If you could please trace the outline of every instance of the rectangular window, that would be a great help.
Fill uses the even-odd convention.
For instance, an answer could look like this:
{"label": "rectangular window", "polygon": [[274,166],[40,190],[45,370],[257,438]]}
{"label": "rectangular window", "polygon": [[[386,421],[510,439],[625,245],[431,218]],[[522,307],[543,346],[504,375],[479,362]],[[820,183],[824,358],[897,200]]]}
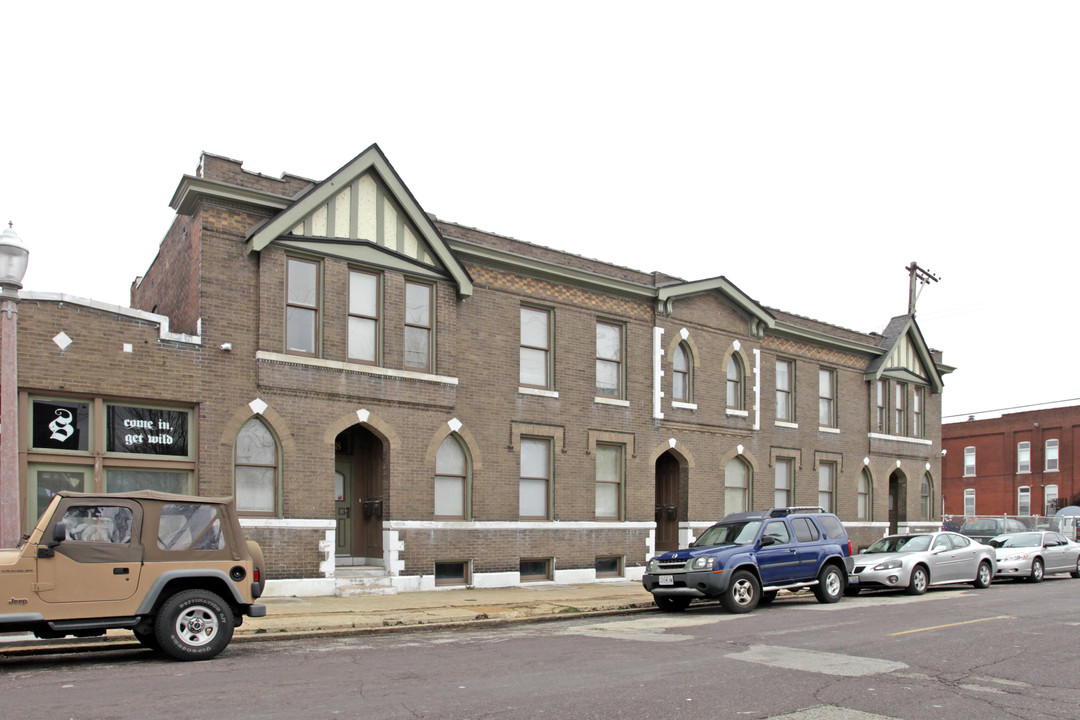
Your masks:
{"label": "rectangular window", "polygon": [[469,562],[465,561],[452,561],[450,562],[436,562],[434,565],[434,577],[436,586],[465,586],[470,584]]}
{"label": "rectangular window", "polygon": [[623,477],[623,451],[621,446],[596,444],[596,474],[595,509],[596,519],[616,520],[621,518],[622,481]]}
{"label": "rectangular window", "polygon": [[519,514],[520,518],[547,520],[550,514],[549,507],[551,472],[551,441],[546,439],[530,439],[522,438],[520,444]]}
{"label": "rectangular window", "polygon": [[519,560],[519,573],[521,582],[537,582],[551,580],[552,576],[551,570],[552,564],[551,559],[526,559],[524,558]]}
{"label": "rectangular window", "polygon": [[871,504],[871,483],[869,473],[864,469],[860,474],[857,489],[857,520],[870,520]]}
{"label": "rectangular window", "polygon": [[903,383],[896,383],[894,395],[894,415],[893,434],[899,436],[907,435],[906,397],[907,393],[907,385]]}
{"label": "rectangular window", "polygon": [[912,397],[912,433],[913,437],[920,438],[924,437],[925,430],[924,423],[924,411],[925,389],[920,387],[916,387]]}
{"label": "rectangular window", "polygon": [[976,475],[976,448],[972,446],[969,446],[964,448],[964,476],[967,477]]}
{"label": "rectangular window", "polygon": [[794,362],[786,360],[777,360],[776,365],[776,420],[784,422],[795,422],[794,386]]}
{"label": "rectangular window", "polygon": [[619,557],[597,557],[595,560],[595,577],[599,579],[602,578],[620,578],[623,576],[622,569],[623,558]]}
{"label": "rectangular window", "polygon": [[970,517],[975,516],[976,512],[976,491],[972,488],[964,489],[964,512],[965,516]]}
{"label": "rectangular window", "polygon": [[295,258],[288,258],[287,267],[286,334],[286,352],[315,356],[318,347],[319,311],[320,290],[319,285],[319,263]]}
{"label": "rectangular window", "polygon": [[598,321],[596,327],[596,392],[598,396],[618,398],[623,399],[623,374],[622,361],[623,347],[622,326]]}
{"label": "rectangular window", "polygon": [[887,416],[887,382],[879,379],[876,384],[875,421],[875,428],[876,432],[885,433],[887,432],[886,420]]}
{"label": "rectangular window", "polygon": [[1024,441],[1017,444],[1017,473],[1028,473],[1031,471],[1030,456],[1030,442]]}
{"label": "rectangular window", "polygon": [[380,305],[379,278],[376,274],[351,269],[349,284],[348,351],[349,361],[371,364],[378,364],[379,352],[380,325],[379,310]]}
{"label": "rectangular window", "polygon": [[406,369],[428,372],[433,369],[432,355],[433,351],[433,311],[432,307],[433,289],[431,285],[412,282],[405,282],[405,293],[404,365]]}
{"label": "rectangular window", "polygon": [[1017,507],[1017,511],[1019,515],[1026,516],[1031,514],[1031,495],[1029,486],[1022,486],[1018,488]]}
{"label": "rectangular window", "polygon": [[1057,439],[1049,439],[1045,441],[1044,470],[1048,472],[1053,472],[1058,471],[1059,467],[1058,462],[1058,446],[1059,444]]}
{"label": "rectangular window", "polygon": [[1058,510],[1058,484],[1049,484],[1044,487],[1044,514],[1048,516],[1053,516]]}
{"label": "rectangular window", "polygon": [[793,474],[794,464],[793,460],[781,458],[775,461],[774,472],[774,496],[773,507],[790,507],[792,504]]}
{"label": "rectangular window", "polygon": [[822,368],[819,372],[819,426],[832,428],[837,426],[836,405],[836,375],[835,371]]}
{"label": "rectangular window", "polygon": [[551,389],[551,311],[528,307],[520,307],[520,316],[519,383],[524,386],[546,389]]}
{"label": "rectangular window", "polygon": [[818,477],[818,504],[825,512],[833,512],[834,508],[833,501],[835,488],[836,474],[836,464],[831,462],[823,462],[819,464]]}

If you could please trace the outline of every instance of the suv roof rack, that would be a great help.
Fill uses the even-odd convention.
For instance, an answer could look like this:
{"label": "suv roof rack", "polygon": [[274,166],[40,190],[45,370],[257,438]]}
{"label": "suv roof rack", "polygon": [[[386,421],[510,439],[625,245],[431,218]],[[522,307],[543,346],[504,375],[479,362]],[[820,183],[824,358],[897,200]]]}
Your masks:
{"label": "suv roof rack", "polygon": [[768,517],[782,517],[791,514],[803,512],[804,513],[811,512],[822,513],[826,512],[821,506],[790,506],[788,507],[778,507],[769,509],[767,512]]}

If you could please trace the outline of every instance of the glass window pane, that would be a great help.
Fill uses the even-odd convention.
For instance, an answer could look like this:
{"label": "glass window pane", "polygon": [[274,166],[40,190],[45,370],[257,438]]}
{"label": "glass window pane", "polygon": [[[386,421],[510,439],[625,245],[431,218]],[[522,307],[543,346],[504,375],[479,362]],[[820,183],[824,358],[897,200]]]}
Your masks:
{"label": "glass window pane", "polygon": [[748,474],[746,465],[740,459],[736,458],[728,462],[725,471],[725,485],[730,488],[733,487],[744,488],[748,488]]}
{"label": "glass window pane", "polygon": [[192,473],[187,471],[173,471],[109,468],[105,474],[105,492],[129,492],[141,490],[152,490],[177,494],[194,494],[194,489],[192,485]]}
{"label": "glass window pane", "polygon": [[48,468],[31,463],[28,468],[28,516],[30,520],[28,527],[33,527],[56,493],[61,491],[88,492],[93,491],[93,469],[89,467],[67,466],[52,466]]}
{"label": "glass window pane", "polygon": [[314,310],[296,307],[287,307],[286,343],[288,350],[298,352],[315,353],[315,328],[316,314]]}
{"label": "glass window pane", "polygon": [[460,444],[453,435],[449,435],[442,442],[437,453],[436,464],[436,473],[442,475],[456,475],[464,477],[466,473],[466,457]]}
{"label": "glass window pane", "polygon": [[236,447],[236,462],[243,464],[276,465],[277,452],[275,443],[272,435],[266,426],[259,419],[251,418],[245,423],[237,434]]}
{"label": "glass window pane", "polygon": [[790,365],[786,362],[778,362],[776,369],[777,378],[776,379],[776,386],[778,390],[789,391],[791,386],[790,369]]}
{"label": "glass window pane", "polygon": [[435,476],[435,515],[449,517],[464,517],[464,479],[460,477],[447,477]]}
{"label": "glass window pane", "polygon": [[520,330],[521,344],[527,346],[535,348],[548,348],[549,342],[549,331],[548,326],[549,312],[528,308],[521,308],[520,315]]}
{"label": "glass window pane", "polygon": [[547,517],[547,492],[548,484],[546,480],[521,478],[519,488],[519,515],[523,517]]}
{"label": "glass window pane", "polygon": [[348,355],[350,359],[366,362],[376,362],[376,321],[366,318],[350,317],[348,324]]}
{"label": "glass window pane", "polygon": [[235,470],[236,476],[236,506],[239,511],[269,513],[276,512],[275,501],[275,480],[276,472],[275,468],[244,466],[237,466]]}
{"label": "glass window pane", "polygon": [[744,512],[747,510],[745,501],[746,497],[746,491],[741,489],[728,487],[725,491],[725,513]]}
{"label": "glass window pane", "polygon": [[317,265],[314,263],[292,259],[288,260],[288,289],[287,294],[288,302],[313,307],[317,306]]}
{"label": "glass window pane", "polygon": [[596,327],[596,354],[598,358],[616,361],[620,360],[621,354],[621,350],[620,327],[601,323],[598,323]]}
{"label": "glass window pane", "polygon": [[681,344],[676,347],[673,359],[673,364],[674,370],[681,372],[687,371],[688,367],[687,355],[682,345]]}
{"label": "glass window pane", "polygon": [[614,518],[619,516],[618,502],[619,494],[619,485],[615,483],[596,483],[596,517]]}
{"label": "glass window pane", "polygon": [[547,478],[550,459],[549,442],[542,440],[527,440],[523,439],[520,446],[521,454],[521,477]]}
{"label": "glass window pane", "polygon": [[430,332],[424,328],[406,327],[404,334],[404,353],[406,366],[425,369],[428,367],[430,354],[429,347]]}
{"label": "glass window pane", "polygon": [[679,401],[684,401],[688,400],[687,377],[686,373],[676,371],[673,377],[673,399]]}
{"label": "glass window pane", "polygon": [[618,482],[621,476],[619,465],[620,453],[618,448],[610,446],[597,446],[596,451],[596,479],[599,481],[614,482]]}
{"label": "glass window pane", "polygon": [[547,351],[522,347],[520,350],[519,383],[523,385],[547,387]]}
{"label": "glass window pane", "polygon": [[596,385],[597,393],[603,395],[618,395],[619,389],[619,366],[617,363],[601,360],[596,360]]}
{"label": "glass window pane", "polygon": [[349,310],[350,314],[376,317],[378,313],[378,278],[372,274],[360,272],[350,272],[350,281]]}
{"label": "glass window pane", "polygon": [[65,513],[61,521],[65,527],[67,540],[85,542],[126,544],[131,542],[131,533],[133,514],[130,508],[115,506],[71,506]]}
{"label": "glass window pane", "polygon": [[406,283],[406,323],[430,328],[431,287],[426,285]]}

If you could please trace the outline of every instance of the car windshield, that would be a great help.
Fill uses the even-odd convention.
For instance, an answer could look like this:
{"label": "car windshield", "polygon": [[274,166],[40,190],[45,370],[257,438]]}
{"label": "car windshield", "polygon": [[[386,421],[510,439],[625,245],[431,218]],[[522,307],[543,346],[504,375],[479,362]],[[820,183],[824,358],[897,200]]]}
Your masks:
{"label": "car windshield", "polygon": [[883,538],[872,544],[865,552],[870,553],[916,552],[928,551],[933,536],[927,535],[903,535]]}
{"label": "car windshield", "polygon": [[1042,536],[1038,533],[1022,533],[1020,534],[996,537],[988,541],[988,544],[996,548],[1038,547],[1042,545]]}
{"label": "car windshield", "polygon": [[693,543],[692,547],[708,547],[726,545],[747,545],[753,543],[762,524],[760,520],[718,524],[709,528]]}

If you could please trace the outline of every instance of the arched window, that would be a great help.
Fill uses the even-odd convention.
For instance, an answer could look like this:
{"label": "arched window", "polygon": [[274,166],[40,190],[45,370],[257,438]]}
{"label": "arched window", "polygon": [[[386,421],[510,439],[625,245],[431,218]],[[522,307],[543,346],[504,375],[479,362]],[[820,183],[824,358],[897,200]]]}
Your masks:
{"label": "arched window", "polygon": [[858,482],[857,495],[857,519],[868,521],[872,519],[872,483],[869,471],[864,468],[860,474]]}
{"label": "arched window", "polygon": [[744,408],[743,393],[743,370],[741,362],[736,354],[732,354],[728,361],[727,370],[727,405],[729,409],[741,410]]}
{"label": "arched window", "polygon": [[278,502],[279,452],[273,433],[259,417],[252,417],[242,427],[236,437],[234,458],[235,490],[236,507],[239,512],[268,515],[277,515]]}
{"label": "arched window", "polygon": [[749,504],[751,483],[751,470],[748,464],[740,457],[736,457],[727,463],[725,470],[725,513],[742,512],[751,509]]}
{"label": "arched window", "polygon": [[692,396],[692,357],[689,350],[684,343],[680,343],[675,349],[673,357],[673,401],[691,402]]}
{"label": "arched window", "polygon": [[929,474],[925,474],[922,480],[920,495],[920,516],[922,520],[931,520],[933,517],[933,486]]}
{"label": "arched window", "polygon": [[439,518],[459,519],[463,520],[468,519],[468,460],[462,443],[456,434],[450,434],[442,442],[437,452],[435,468],[434,489],[434,515]]}

